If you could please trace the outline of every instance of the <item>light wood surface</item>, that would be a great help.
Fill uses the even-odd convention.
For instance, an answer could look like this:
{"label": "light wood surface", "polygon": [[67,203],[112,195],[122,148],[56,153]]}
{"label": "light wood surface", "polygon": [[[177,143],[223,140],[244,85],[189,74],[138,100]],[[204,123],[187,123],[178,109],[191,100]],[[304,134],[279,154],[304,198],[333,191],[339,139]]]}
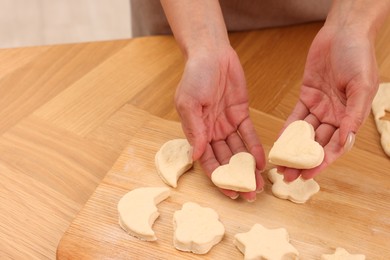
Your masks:
{"label": "light wood surface", "polygon": [[[58,250],[58,259],[102,259],[107,257],[117,259],[243,259],[242,254],[233,246],[234,234],[246,232],[257,222],[269,228],[286,228],[290,235],[291,242],[299,251],[302,259],[319,259],[321,254],[333,253],[336,247],[343,247],[352,253],[363,253],[370,259],[390,258],[389,240],[390,236],[390,203],[386,198],[390,197],[389,183],[381,180],[388,179],[389,159],[357,148],[325,171],[316,179],[321,186],[321,191],[305,204],[301,205],[275,198],[272,194],[270,181],[266,182],[264,192],[260,194],[255,202],[251,203],[244,200],[231,200],[220,193],[202,171],[198,164],[191,170],[180,178],[176,189],[172,189],[171,197],[158,205],[160,217],[153,226],[158,239],[156,242],[147,242],[131,237],[118,226],[117,204],[122,195],[133,189],[141,187],[160,187],[165,185],[158,175],[154,163],[154,157],[159,148],[168,140],[184,137],[179,123],[145,115],[146,122],[133,137],[115,164],[72,224],[61,241]],[[217,211],[226,230],[224,239],[206,255],[197,256],[190,253],[180,252],[173,247],[173,214],[187,201],[195,202],[203,206],[212,208]],[[251,115],[256,122],[256,128],[267,154],[283,124],[283,120],[256,110]],[[134,113],[139,113],[134,107]],[[369,157],[370,163],[365,159]]]}
{"label": "light wood surface", "polygon": [[[179,121],[173,105],[172,98],[183,69],[183,59],[172,36],[142,38],[129,40],[0,50],[0,259],[54,259],[60,238],[65,236],[58,248],[59,256],[66,256],[67,236],[79,237],[86,232],[77,226],[103,188],[112,189],[105,181],[99,185],[123,151],[133,142],[144,143],[139,139],[140,131],[158,130],[161,119]],[[335,174],[343,177],[340,182],[332,176],[332,168],[319,177],[325,190],[308,207],[315,207],[310,213],[317,218],[323,218],[322,209],[326,207],[343,220],[339,223],[327,222],[330,233],[314,241],[326,241],[330,244],[316,244],[319,251],[324,251],[337,244],[329,242],[334,236],[339,242],[351,234],[330,228],[352,223],[359,235],[369,232],[374,239],[388,237],[378,248],[389,242],[389,202],[390,178],[387,172],[373,170],[376,164],[388,168],[388,159],[382,151],[371,114],[358,135],[353,151],[337,162]],[[320,22],[306,25],[231,34],[231,42],[238,52],[246,73],[250,97],[250,106],[258,111],[253,113],[260,136],[268,144],[296,102],[306,54],[311,41],[320,27]],[[390,23],[387,22],[377,41],[377,58],[382,79],[390,80]],[[299,215],[302,208],[275,199],[266,192],[247,212],[255,218],[244,221],[242,228],[247,227],[258,217],[264,220],[262,200],[272,200],[277,205],[285,205]],[[288,225],[294,243],[301,249],[306,240],[312,243],[312,233],[298,230],[293,224],[299,226],[308,220],[295,220]],[[116,198],[133,184],[128,182],[118,185],[119,190],[110,198],[100,197],[98,203],[106,203],[107,213],[112,214],[110,210]],[[176,201],[171,199],[164,203],[162,216],[155,225],[161,229],[163,220],[168,218],[173,209],[166,207]],[[222,205],[233,202],[223,199],[216,190],[208,186],[200,194],[211,194],[222,201]],[[282,206],[278,206],[280,211],[276,218],[267,220],[264,224],[275,225],[284,222]],[[113,244],[118,238],[114,235],[124,235],[117,230],[104,230]],[[375,245],[367,238],[362,247],[374,249]],[[186,176],[206,182],[200,173]],[[178,131],[178,125],[164,121],[167,126]],[[177,132],[167,133],[161,130],[160,137],[169,137]],[[272,126],[263,126],[262,119],[276,123]],[[86,237],[79,240],[85,244],[96,241]],[[135,242],[126,236],[119,244]],[[227,224],[233,222],[233,217],[224,217]],[[360,246],[353,244],[350,249],[360,251]],[[239,207],[248,208],[247,204],[238,201]],[[156,144],[148,143],[145,148],[155,148]],[[174,193],[183,200],[187,194]],[[367,198],[376,197],[376,206]],[[264,206],[264,210],[269,215],[272,210]],[[223,207],[219,207],[221,216],[225,216]],[[334,205],[340,205],[341,210],[336,212]],[[230,242],[231,237],[229,233],[224,243]],[[353,216],[349,223],[344,216]],[[229,231],[235,231],[237,226],[231,226]],[[237,254],[236,249],[231,247],[232,254]],[[94,235],[101,235],[102,227]],[[117,218],[110,218],[111,225]],[[352,241],[362,239],[355,236]],[[302,249],[310,255],[309,249]],[[85,208],[80,211],[90,198]]]}

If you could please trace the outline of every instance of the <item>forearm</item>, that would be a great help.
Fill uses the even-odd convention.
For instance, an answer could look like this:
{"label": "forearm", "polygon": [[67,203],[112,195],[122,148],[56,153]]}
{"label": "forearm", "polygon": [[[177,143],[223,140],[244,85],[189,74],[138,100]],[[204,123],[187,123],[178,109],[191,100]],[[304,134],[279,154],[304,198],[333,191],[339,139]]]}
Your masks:
{"label": "forearm", "polygon": [[371,39],[375,39],[377,32],[390,12],[390,0],[334,0],[325,24],[327,26],[332,26],[336,28],[353,30],[371,38]]}
{"label": "forearm", "polygon": [[215,49],[229,45],[229,41],[226,28],[218,0],[161,0],[161,3],[175,37],[179,45],[186,57],[190,56],[199,51]]}

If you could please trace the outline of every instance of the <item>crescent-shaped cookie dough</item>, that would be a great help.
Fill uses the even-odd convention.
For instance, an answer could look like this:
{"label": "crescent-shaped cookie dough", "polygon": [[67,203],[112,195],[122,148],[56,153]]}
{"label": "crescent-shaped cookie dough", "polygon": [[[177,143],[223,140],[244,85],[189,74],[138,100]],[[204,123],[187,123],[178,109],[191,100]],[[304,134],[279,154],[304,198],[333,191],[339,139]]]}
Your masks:
{"label": "crescent-shaped cookie dough", "polygon": [[153,241],[157,239],[153,230],[152,229],[152,225],[159,215],[156,205],[170,196],[170,189],[166,187],[141,187],[133,190],[124,195],[118,202],[119,224],[126,232],[133,236],[145,241]]}
{"label": "crescent-shaped cookie dough", "polygon": [[269,153],[269,161],[276,165],[300,169],[311,169],[321,164],[324,158],[324,151],[322,146],[314,140],[315,132],[312,125],[303,120],[299,120],[293,122],[286,128],[278,139],[274,144]]}
{"label": "crescent-shaped cookie dough", "polygon": [[164,182],[172,187],[177,188],[177,182],[181,175],[191,168],[193,164],[192,157],[191,152],[190,154],[191,147],[186,139],[174,139],[164,143],[155,156],[155,162],[158,173],[160,177]]}

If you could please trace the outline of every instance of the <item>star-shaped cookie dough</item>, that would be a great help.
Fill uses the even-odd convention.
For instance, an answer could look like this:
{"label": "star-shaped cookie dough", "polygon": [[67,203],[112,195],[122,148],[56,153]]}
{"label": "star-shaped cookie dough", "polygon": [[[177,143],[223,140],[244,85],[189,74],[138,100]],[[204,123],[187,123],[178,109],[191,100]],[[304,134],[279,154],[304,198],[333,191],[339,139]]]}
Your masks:
{"label": "star-shaped cookie dough", "polygon": [[272,229],[268,229],[259,224],[255,224],[249,232],[236,234],[235,236],[234,243],[237,247],[244,255],[244,260],[259,259],[277,260],[282,259],[298,259],[299,254],[296,248],[293,247],[289,242],[289,236],[285,228]]}
{"label": "star-shaped cookie dough", "polygon": [[365,260],[365,255],[359,254],[351,254],[343,248],[337,247],[335,253],[333,254],[324,254],[321,256],[321,260]]}
{"label": "star-shaped cookie dough", "polygon": [[273,184],[272,191],[275,196],[283,199],[287,199],[295,203],[304,203],[312,196],[320,190],[318,183],[313,179],[306,180],[299,178],[294,181],[287,183],[283,180],[283,175],[278,173],[276,168],[268,170],[268,177]]}

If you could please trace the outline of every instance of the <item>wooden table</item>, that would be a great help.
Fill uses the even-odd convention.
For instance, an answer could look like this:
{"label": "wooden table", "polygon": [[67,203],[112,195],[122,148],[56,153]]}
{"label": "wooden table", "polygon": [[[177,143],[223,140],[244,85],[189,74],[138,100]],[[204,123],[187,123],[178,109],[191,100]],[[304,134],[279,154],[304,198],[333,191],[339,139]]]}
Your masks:
{"label": "wooden table", "polygon": [[[160,36],[117,41],[0,50],[0,259],[54,259],[57,251],[59,258],[77,257],[77,250],[71,251],[73,238],[78,238],[82,249],[94,235],[113,234],[118,231],[99,229],[96,233],[86,232],[78,226],[92,210],[97,201],[112,209],[115,199],[127,189],[135,187],[135,183],[122,183],[114,189],[116,193],[109,198],[97,197],[104,187],[108,188],[119,181],[116,169],[126,162],[133,162],[128,157],[128,147],[143,147],[151,152],[163,140],[181,135],[177,116],[172,101],[173,95],[183,69],[183,58],[173,38],[169,36]],[[320,27],[320,22],[298,26],[231,34],[230,38],[241,59],[246,74],[250,97],[251,113],[261,136],[267,150],[278,129],[289,114],[297,99],[306,55],[311,41]],[[368,242],[363,245],[345,243],[349,250],[357,250],[369,247],[368,256],[389,255],[389,251],[380,252],[390,240],[389,192],[390,188],[389,159],[382,151],[371,114],[358,135],[354,149],[318,178],[325,190],[303,210],[307,215],[313,207],[329,207],[331,214],[340,214],[342,221],[335,226],[347,225],[344,214],[353,214],[355,207],[360,210],[353,217],[357,234],[366,234],[368,225],[374,238],[386,238],[378,247],[380,251],[374,252],[375,244]],[[390,25],[388,21],[377,41],[377,57],[381,77],[386,80],[390,78]],[[349,232],[335,231],[316,241],[317,252],[325,252],[348,237]],[[271,215],[267,200],[272,200],[280,211],[285,206],[292,210],[298,206],[291,203],[275,199],[270,195],[267,183],[265,195],[256,201],[254,212],[261,212],[262,207]],[[313,233],[301,232],[297,228],[303,223],[295,220],[288,224],[293,235],[293,242],[301,250],[307,241],[312,243]],[[161,228],[174,209],[179,207],[178,201],[172,199],[163,204],[161,218],[156,226]],[[162,121],[165,127],[157,135],[161,139],[153,139],[149,145],[142,142],[142,135],[154,131]],[[207,186],[203,192],[223,201],[222,206],[232,202],[223,198],[212,186]],[[202,174],[188,175],[187,180],[207,182]],[[370,216],[364,215],[369,204],[371,213],[376,223],[358,222],[362,220],[368,221]],[[110,244],[121,246],[134,240],[129,238],[116,245],[115,237],[111,236]],[[184,201],[186,192],[174,191],[176,197]],[[349,181],[347,173],[356,173],[360,169],[366,169]],[[342,181],[336,181],[330,171],[341,168],[335,175],[340,177]],[[278,218],[265,224],[276,225],[283,219],[278,214]],[[276,125],[266,127],[261,120],[268,120]],[[238,209],[248,207],[244,202],[238,202]],[[223,217],[227,224],[235,222],[229,217]],[[228,230],[234,232],[239,227],[230,225]],[[225,239],[225,244],[232,240],[230,232]],[[316,218],[322,218],[319,211],[312,212]],[[342,209],[336,213],[333,205],[339,205]],[[241,228],[247,227],[252,223],[249,219]],[[303,253],[311,255],[313,251],[303,249]],[[362,237],[355,237],[350,241],[361,241]],[[237,254],[237,249],[231,248],[232,255]],[[112,225],[114,218],[109,218],[107,223]],[[157,184],[157,180],[153,179],[150,184]],[[367,198],[377,198],[374,203]],[[160,235],[162,241],[166,241],[166,237]],[[200,171],[199,167],[195,167],[194,172]],[[355,203],[362,200],[363,206]],[[172,202],[176,206],[168,209]],[[324,221],[334,219],[325,217]]]}

